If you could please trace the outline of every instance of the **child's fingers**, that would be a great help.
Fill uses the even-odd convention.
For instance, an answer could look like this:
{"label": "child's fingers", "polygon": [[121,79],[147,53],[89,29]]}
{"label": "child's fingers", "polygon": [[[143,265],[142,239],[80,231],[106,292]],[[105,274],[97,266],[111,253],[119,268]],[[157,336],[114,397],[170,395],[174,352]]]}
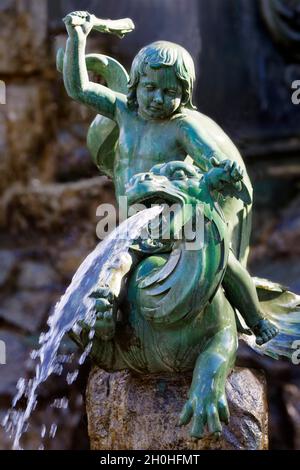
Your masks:
{"label": "child's fingers", "polygon": [[219,163],[218,167],[219,166],[225,170],[226,172],[231,170],[232,165],[232,161],[227,159],[228,160],[224,160],[220,162]]}
{"label": "child's fingers", "polygon": [[73,16],[72,18],[71,14],[69,14],[65,16],[62,21],[67,25],[71,25],[72,24]]}
{"label": "child's fingers", "polygon": [[211,165],[214,167],[218,167],[220,166],[220,162],[214,157],[211,157],[210,160]]}
{"label": "child's fingers", "polygon": [[237,170],[237,162],[233,161],[235,162],[230,162],[230,170],[231,174],[235,173]]}
{"label": "child's fingers", "polygon": [[243,176],[243,174],[236,169],[232,172],[231,173],[231,177],[234,181],[238,181],[242,180]]}
{"label": "child's fingers", "polygon": [[87,11],[75,11],[71,13],[70,14],[70,15],[77,16],[84,18],[90,15]]}
{"label": "child's fingers", "polygon": [[91,14],[88,13],[86,19],[88,22],[93,22],[95,17],[95,15]]}

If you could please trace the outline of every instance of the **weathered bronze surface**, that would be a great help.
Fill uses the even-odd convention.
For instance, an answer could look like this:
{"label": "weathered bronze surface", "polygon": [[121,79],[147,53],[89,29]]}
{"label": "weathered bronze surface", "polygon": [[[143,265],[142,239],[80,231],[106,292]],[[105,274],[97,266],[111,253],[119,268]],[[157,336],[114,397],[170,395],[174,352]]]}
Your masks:
{"label": "weathered bronze surface", "polygon": [[[273,317],[272,306],[285,305],[285,313],[296,312],[299,301],[294,295],[260,281],[259,290],[262,302],[266,300],[265,292],[276,291],[268,304],[268,311],[263,310],[264,302],[260,303],[254,282],[246,269],[251,220],[252,188],[241,155],[226,134],[210,119],[196,110],[191,102],[195,75],[192,57],[181,46],[165,41],[158,41],[143,48],[134,59],[129,77],[123,67],[112,58],[99,54],[85,55],[86,38],[92,29],[121,36],[135,27],[129,19],[114,21],[100,20],[86,12],[73,12],[64,19],[69,36],[65,52],[58,53],[58,68],[62,71],[66,90],[70,97],[95,109],[98,114],[90,128],[88,142],[93,158],[100,170],[113,178],[117,197],[126,195],[130,206],[138,203],[177,204],[181,218],[174,217],[168,225],[170,236],[137,240],[130,251],[129,272],[121,260],[119,268],[124,278],[119,296],[111,286],[100,286],[93,294],[97,316],[95,339],[91,355],[98,365],[109,370],[130,369],[138,373],[193,372],[192,384],[180,418],[181,425],[192,421],[191,437],[202,438],[206,424],[210,432],[219,435],[222,429],[221,422],[228,422],[229,413],[225,391],[226,379],[234,364],[238,332],[254,333],[257,345],[263,345],[276,336],[281,321]],[[260,350],[273,356],[288,355],[289,341],[299,331],[292,318],[290,325],[285,319],[283,334],[269,348]],[[203,223],[203,245],[191,248],[186,237],[180,239],[176,236],[189,220],[197,221],[200,206]],[[99,73],[106,80],[107,86],[89,81],[88,70]],[[76,340],[84,346],[89,342],[87,327]],[[237,310],[244,320],[244,327],[239,320]],[[281,314],[280,308],[274,309],[275,314]]]}

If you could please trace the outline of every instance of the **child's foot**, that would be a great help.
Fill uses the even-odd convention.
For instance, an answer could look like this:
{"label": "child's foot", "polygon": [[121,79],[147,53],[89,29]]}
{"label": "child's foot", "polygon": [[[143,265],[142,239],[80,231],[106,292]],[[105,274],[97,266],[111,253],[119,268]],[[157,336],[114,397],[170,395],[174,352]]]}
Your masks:
{"label": "child's foot", "polygon": [[278,333],[278,328],[274,325],[268,320],[266,319],[261,319],[252,329],[253,332],[256,337],[256,342],[258,345],[262,345],[270,340],[275,337]]}

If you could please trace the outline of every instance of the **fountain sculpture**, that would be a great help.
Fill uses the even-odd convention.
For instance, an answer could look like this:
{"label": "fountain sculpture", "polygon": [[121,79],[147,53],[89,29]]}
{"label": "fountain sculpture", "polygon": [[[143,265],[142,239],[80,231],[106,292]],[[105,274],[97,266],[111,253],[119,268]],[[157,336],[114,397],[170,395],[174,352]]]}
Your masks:
{"label": "fountain sculpture", "polygon": [[[129,207],[140,202],[146,207],[160,204],[169,207],[177,203],[177,210],[167,223],[161,214],[162,225],[158,237],[134,240],[125,261],[119,260],[118,268],[122,279],[116,292],[109,284],[98,285],[92,296],[95,300],[95,335],[91,355],[97,364],[109,370],[131,369],[139,373],[182,372],[193,369],[193,379],[188,398],[180,418],[181,425],[192,421],[191,436],[201,438],[206,423],[211,433],[221,433],[221,421],[228,422],[229,414],[225,393],[225,381],[234,363],[238,333],[252,334],[252,345],[261,352],[277,357],[288,354],[292,339],[300,332],[295,320],[299,318],[298,297],[270,283],[259,281],[257,287],[245,267],[248,252],[251,217],[252,189],[241,155],[226,134],[210,119],[197,111],[192,102],[192,92],[195,75],[192,58],[181,46],[164,41],[155,42],[143,48],[134,59],[129,77],[121,65],[110,57],[98,54],[85,55],[86,38],[92,29],[121,36],[134,29],[131,20],[100,20],[87,12],[74,12],[63,18],[69,36],[65,50],[58,53],[58,67],[63,74],[66,91],[70,97],[93,108],[98,114],[90,128],[88,142],[93,157],[100,170],[113,178],[117,197],[127,195]],[[202,244],[196,247],[187,243],[186,237],[178,237],[189,220],[195,225],[197,217],[202,217]],[[84,347],[89,341],[90,327],[83,328],[75,340]],[[88,71],[99,73],[106,80],[107,86],[89,81]],[[264,308],[263,291],[276,293],[268,307]],[[280,309],[283,297],[295,300]],[[169,237],[163,237],[167,227]],[[199,228],[194,239],[201,235]]]}
{"label": "fountain sculpture", "polygon": [[[71,98],[93,108],[98,113],[89,129],[88,146],[98,169],[113,179],[117,198],[126,196],[129,208],[134,208],[138,204],[146,209],[127,220],[96,248],[79,269],[51,317],[49,332],[41,339],[40,362],[31,391],[27,390],[28,406],[21,419],[17,420],[15,444],[16,448],[25,423],[34,406],[36,388],[52,371],[58,344],[53,338],[60,338],[67,329],[75,341],[98,366],[109,371],[129,370],[139,374],[175,374],[193,371],[192,384],[180,417],[180,425],[191,423],[190,435],[197,439],[203,437],[207,426],[209,433],[219,436],[222,431],[221,422],[228,423],[229,412],[225,391],[226,380],[234,365],[239,333],[258,352],[275,358],[292,357],[294,340],[300,337],[300,300],[298,296],[269,281],[252,278],[246,269],[251,222],[252,188],[242,157],[227,135],[211,119],[197,111],[191,100],[195,75],[193,62],[188,52],[179,45],[164,41],[155,42],[143,48],[134,59],[129,77],[126,71],[115,59],[101,54],[85,54],[86,39],[92,29],[122,37],[134,29],[131,19],[102,20],[86,12],[72,12],[64,18],[68,36],[66,51],[58,50],[57,66],[63,77],[66,90]],[[99,74],[106,82],[107,86],[89,81],[89,71]],[[141,232],[154,217],[155,221],[145,234]],[[16,401],[24,392],[23,385]]]}

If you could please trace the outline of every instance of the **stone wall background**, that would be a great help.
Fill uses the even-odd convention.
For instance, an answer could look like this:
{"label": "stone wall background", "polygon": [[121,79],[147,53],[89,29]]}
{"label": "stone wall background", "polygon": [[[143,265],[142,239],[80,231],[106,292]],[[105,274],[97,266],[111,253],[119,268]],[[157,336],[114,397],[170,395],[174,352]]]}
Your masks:
{"label": "stone wall background", "polygon": [[[0,79],[6,83],[6,104],[0,104],[0,271],[0,338],[7,343],[7,365],[0,365],[0,419],[5,413],[13,396],[18,378],[31,370],[32,365],[28,359],[30,349],[36,345],[39,334],[45,327],[51,309],[65,289],[79,264],[95,245],[96,207],[103,202],[114,202],[113,184],[99,173],[92,163],[85,145],[86,130],[94,115],[92,111],[72,102],[65,93],[61,77],[55,67],[55,50],[64,44],[66,37],[58,19],[71,10],[89,8],[97,13],[98,8],[111,17],[131,16],[141,27],[127,43],[98,34],[92,35],[89,43],[90,51],[100,51],[114,56],[128,67],[137,49],[145,43],[157,38],[157,30],[162,37],[184,44],[193,53],[198,69],[204,66],[209,57],[220,62],[226,59],[210,52],[205,55],[201,35],[203,19],[197,23],[198,1],[167,0],[150,2],[133,0],[121,1],[108,5],[101,1],[2,0],[0,6]],[[281,153],[268,144],[264,147],[261,132],[257,141],[237,138],[247,158],[247,164],[255,186],[256,205],[250,266],[253,273],[281,282],[300,292],[300,260],[299,237],[300,233],[299,152],[294,135],[281,142]],[[45,438],[45,448],[88,448],[86,416],[83,397],[88,370],[88,366],[83,368],[76,383],[68,390],[63,379],[52,378],[41,389],[41,403],[33,418],[24,447],[37,448],[40,442],[39,434],[43,423],[47,424],[47,437],[52,421],[61,423],[55,439]],[[268,381],[270,412],[270,442],[272,448],[300,448],[300,374],[299,367],[255,357],[246,347],[241,347],[239,364],[265,369]],[[208,78],[206,73],[206,88],[197,87],[197,101],[209,115],[218,115],[220,125],[227,126],[226,113],[220,113],[216,100],[209,105],[207,97],[213,91],[207,89]],[[56,410],[48,406],[54,397],[66,396],[71,400],[69,409]],[[8,438],[0,427],[0,449],[11,447]],[[241,114],[241,126],[247,126]],[[244,19],[252,18],[249,10]],[[218,14],[216,1],[213,14]],[[269,150],[262,155],[262,147]],[[263,119],[257,127],[263,126]]]}

